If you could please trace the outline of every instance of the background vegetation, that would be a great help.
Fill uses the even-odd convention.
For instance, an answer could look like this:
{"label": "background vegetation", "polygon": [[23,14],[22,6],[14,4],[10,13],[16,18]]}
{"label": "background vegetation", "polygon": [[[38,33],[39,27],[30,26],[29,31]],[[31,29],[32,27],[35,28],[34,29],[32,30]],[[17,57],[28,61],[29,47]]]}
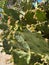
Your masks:
{"label": "background vegetation", "polygon": [[[14,64],[15,65],[49,65],[49,4],[48,2],[40,4],[38,4],[38,8],[36,10],[35,8],[32,4],[32,1],[27,2],[27,0],[22,2],[23,1],[19,2],[17,0],[13,0],[13,1],[11,0],[12,3],[12,4],[7,0],[1,0],[0,2],[0,6],[1,10],[0,14],[2,14],[0,17],[0,28],[3,32],[1,33],[1,37],[3,44],[4,49],[2,50],[4,51],[8,54],[12,55],[13,60]],[[2,10],[3,8],[3,12]]]}

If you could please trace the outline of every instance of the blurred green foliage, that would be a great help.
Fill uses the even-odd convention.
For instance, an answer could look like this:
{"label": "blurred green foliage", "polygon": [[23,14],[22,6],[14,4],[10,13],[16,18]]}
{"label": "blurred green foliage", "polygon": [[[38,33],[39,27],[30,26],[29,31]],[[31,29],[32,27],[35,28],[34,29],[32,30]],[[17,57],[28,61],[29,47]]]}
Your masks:
{"label": "blurred green foliage", "polygon": [[37,10],[36,12],[36,16],[38,21],[42,22],[46,21],[46,13],[43,11]]}
{"label": "blurred green foliage", "polygon": [[[47,9],[49,9],[48,7],[45,11],[45,6],[49,5],[48,4],[44,6],[45,5],[40,5],[43,6],[43,11],[41,7],[40,7],[37,9],[32,9],[31,6],[31,0],[29,3],[25,2],[21,2],[20,5],[22,6],[19,6],[23,8],[21,9],[20,10],[20,11],[19,11],[15,9],[13,9],[14,5],[12,8],[8,8],[7,5],[8,1],[4,1],[3,7],[4,13],[4,18],[1,19],[2,24],[1,22],[0,25],[0,29],[3,30],[2,39],[4,50],[7,54],[11,54],[13,57],[13,59],[14,65],[49,65],[49,44],[47,40],[48,39],[49,41],[49,10]],[[25,14],[24,15],[19,12],[22,10]],[[13,5],[15,3],[13,0]],[[1,3],[3,2],[1,1],[0,1]],[[22,17],[20,17],[21,14]],[[46,37],[46,42],[45,40]],[[15,7],[17,7],[16,5]]]}

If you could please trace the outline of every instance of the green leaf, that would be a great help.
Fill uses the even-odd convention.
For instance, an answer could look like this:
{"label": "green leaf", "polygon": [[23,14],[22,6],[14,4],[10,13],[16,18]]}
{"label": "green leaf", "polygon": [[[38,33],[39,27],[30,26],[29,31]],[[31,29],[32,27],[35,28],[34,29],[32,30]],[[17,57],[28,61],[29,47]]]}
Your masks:
{"label": "green leaf", "polygon": [[46,15],[44,11],[37,10],[36,13],[37,20],[41,22],[46,21]]}

